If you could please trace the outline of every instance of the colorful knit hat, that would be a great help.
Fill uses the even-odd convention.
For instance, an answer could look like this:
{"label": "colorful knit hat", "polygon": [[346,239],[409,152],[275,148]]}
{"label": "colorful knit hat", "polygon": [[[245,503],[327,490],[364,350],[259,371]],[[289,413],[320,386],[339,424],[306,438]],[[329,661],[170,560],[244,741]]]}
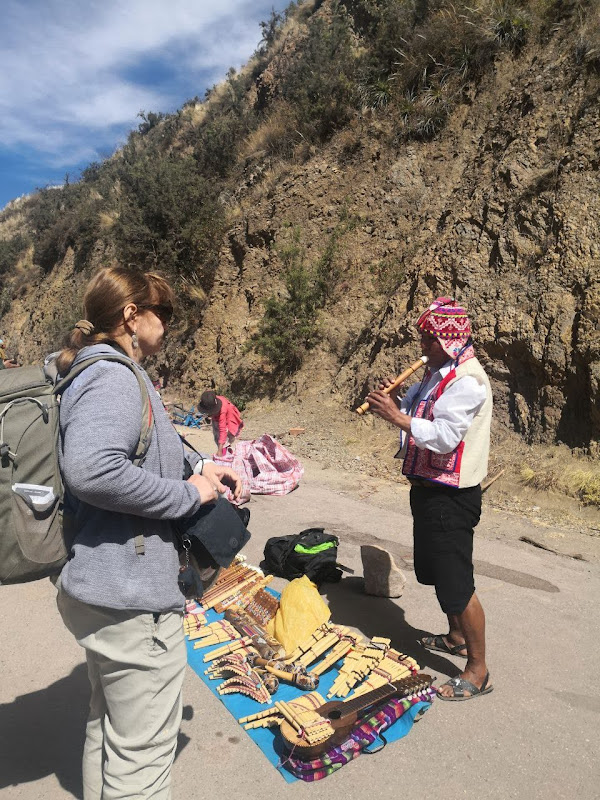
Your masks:
{"label": "colorful knit hat", "polygon": [[435,335],[444,351],[450,358],[456,359],[471,337],[471,328],[469,319],[464,308],[460,307],[453,298],[441,297],[436,299],[420,317],[417,322],[417,328],[421,331],[425,331]]}

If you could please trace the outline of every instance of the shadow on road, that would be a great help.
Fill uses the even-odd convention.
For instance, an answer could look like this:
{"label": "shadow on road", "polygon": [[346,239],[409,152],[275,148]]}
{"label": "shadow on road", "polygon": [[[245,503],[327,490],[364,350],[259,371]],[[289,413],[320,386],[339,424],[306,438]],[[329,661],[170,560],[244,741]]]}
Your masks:
{"label": "shadow on road", "polygon": [[[55,774],[62,788],[77,798],[83,798],[81,764],[90,694],[86,664],[79,664],[69,675],[43,689],[19,696],[11,703],[0,704],[0,790],[36,781]],[[184,734],[179,733],[176,758],[191,740]],[[183,713],[184,719],[190,719],[193,714],[191,707],[186,706]]]}
{"label": "shadow on road", "polygon": [[77,798],[82,798],[81,762],[89,697],[89,689],[86,664],[79,664],[69,675],[43,689],[19,696],[12,703],[0,704],[0,740],[3,744],[0,750],[0,789],[31,782],[55,773],[61,786]]}
{"label": "shadow on road", "polygon": [[360,577],[349,577],[336,584],[324,584],[320,591],[327,595],[327,601],[331,610],[331,618],[334,623],[357,628],[367,637],[378,636],[391,639],[392,647],[414,658],[420,666],[422,671],[432,671],[453,677],[462,671],[456,664],[442,656],[427,650],[417,643],[420,638],[432,632],[415,628],[407,623],[403,608],[391,599],[371,596],[364,593],[364,580]]}

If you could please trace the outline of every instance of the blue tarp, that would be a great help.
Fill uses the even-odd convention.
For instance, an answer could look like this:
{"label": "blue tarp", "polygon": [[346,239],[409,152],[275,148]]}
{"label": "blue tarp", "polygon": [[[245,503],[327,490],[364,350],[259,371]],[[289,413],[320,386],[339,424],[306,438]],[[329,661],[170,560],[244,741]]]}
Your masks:
{"label": "blue tarp", "polygon": [[[195,641],[187,641],[189,665],[219,699],[236,719],[268,709],[267,705],[260,704],[250,698],[240,694],[219,695],[216,688],[223,680],[211,680],[204,673],[211,663],[204,661],[204,655],[223,646],[222,644],[209,647],[194,649]],[[245,731],[288,783],[298,780],[279,764],[285,757],[281,749],[276,729],[260,728]],[[420,711],[429,707],[429,703],[418,703],[412,707],[386,731],[385,736],[389,743],[404,737],[411,730],[414,719]],[[334,667],[321,676],[317,691],[325,698],[339,671]],[[305,693],[295,687],[281,683],[276,695],[278,701],[288,701]],[[206,616],[209,623],[224,617],[210,609]]]}

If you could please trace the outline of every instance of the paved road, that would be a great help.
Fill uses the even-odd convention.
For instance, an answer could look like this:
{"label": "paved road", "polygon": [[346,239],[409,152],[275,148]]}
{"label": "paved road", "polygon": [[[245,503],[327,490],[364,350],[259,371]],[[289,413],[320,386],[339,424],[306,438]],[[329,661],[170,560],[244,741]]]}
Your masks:
{"label": "paved road", "polygon": [[[470,702],[450,704],[438,701],[407,738],[370,757],[365,755],[320,783],[287,785],[224,708],[189,669],[186,677],[184,718],[174,776],[175,798],[322,798],[340,794],[348,800],[391,797],[496,800],[511,798],[597,798],[599,794],[598,733],[600,702],[597,675],[599,657],[597,611],[600,594],[600,566],[489,538],[500,525],[521,525],[527,534],[527,523],[489,512],[476,545],[478,591],[487,613],[490,668],[496,691]],[[54,605],[54,589],[47,580],[25,586],[0,588],[1,639],[0,644],[0,797],[30,800],[81,797],[80,763],[87,691],[83,654],[64,629]],[[366,635],[391,636],[396,647],[416,657],[424,670],[441,677],[457,674],[459,661],[421,650],[414,642],[422,633],[443,631],[443,622],[432,591],[417,584],[410,569],[404,596],[395,601],[370,597],[362,594],[359,544],[379,543],[399,555],[409,554],[411,525],[406,492],[399,487],[397,511],[359,498],[351,485],[345,493],[323,485],[314,469],[296,492],[284,498],[254,497],[251,503],[253,537],[247,549],[250,562],[260,562],[265,540],[272,535],[295,533],[316,523],[341,535],[340,561],[356,569],[356,575],[327,590],[333,621],[356,627]]]}

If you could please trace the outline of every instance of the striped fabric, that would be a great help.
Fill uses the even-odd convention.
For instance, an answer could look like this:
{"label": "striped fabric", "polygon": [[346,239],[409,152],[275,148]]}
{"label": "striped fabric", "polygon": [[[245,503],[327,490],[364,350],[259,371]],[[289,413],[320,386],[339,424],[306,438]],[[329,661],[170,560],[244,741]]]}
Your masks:
{"label": "striped fabric", "polygon": [[281,764],[296,777],[307,782],[311,782],[323,779],[357,757],[378,739],[380,734],[388,728],[414,706],[421,703],[423,707],[418,713],[429,708],[436,692],[431,688],[411,698],[392,698],[367,718],[353,730],[348,739],[340,745],[332,748],[318,758],[310,761],[305,761],[294,757],[293,753]]}
{"label": "striped fabric", "polygon": [[298,460],[284,447],[269,435],[265,434],[259,438],[251,441],[247,440],[238,441],[233,452],[222,457],[213,456],[213,460],[217,463],[232,467],[242,479],[242,495],[235,502],[229,490],[227,496],[229,500],[238,504],[249,501],[251,494],[284,495],[296,488],[303,474],[303,468]]}

